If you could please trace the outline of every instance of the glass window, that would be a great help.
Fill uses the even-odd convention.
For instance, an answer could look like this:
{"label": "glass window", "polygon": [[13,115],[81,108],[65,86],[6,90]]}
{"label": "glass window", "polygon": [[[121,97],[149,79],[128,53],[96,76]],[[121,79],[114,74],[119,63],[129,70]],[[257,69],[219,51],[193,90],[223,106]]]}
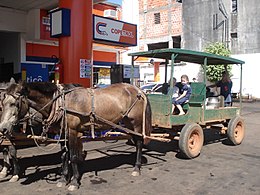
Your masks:
{"label": "glass window", "polygon": [[232,0],[232,13],[237,13],[237,0]]}
{"label": "glass window", "polygon": [[154,13],[154,24],[160,24],[160,13]]}

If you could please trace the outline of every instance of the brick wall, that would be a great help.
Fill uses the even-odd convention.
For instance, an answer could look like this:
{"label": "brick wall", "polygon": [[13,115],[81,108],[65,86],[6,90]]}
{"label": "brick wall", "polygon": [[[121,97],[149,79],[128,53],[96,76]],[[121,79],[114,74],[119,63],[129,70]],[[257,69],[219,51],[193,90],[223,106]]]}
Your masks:
{"label": "brick wall", "polygon": [[[150,42],[154,44],[153,40],[160,40],[160,37],[166,37],[177,36],[182,34],[182,4],[171,0],[139,0],[139,28],[140,44],[141,42],[140,49],[145,47],[141,44],[146,44]],[[154,13],[160,13],[160,24],[154,24]]]}
{"label": "brick wall", "polygon": [[171,29],[171,35],[176,36],[181,35],[182,33],[182,7],[180,6],[175,6],[171,8],[171,16],[172,20]]}

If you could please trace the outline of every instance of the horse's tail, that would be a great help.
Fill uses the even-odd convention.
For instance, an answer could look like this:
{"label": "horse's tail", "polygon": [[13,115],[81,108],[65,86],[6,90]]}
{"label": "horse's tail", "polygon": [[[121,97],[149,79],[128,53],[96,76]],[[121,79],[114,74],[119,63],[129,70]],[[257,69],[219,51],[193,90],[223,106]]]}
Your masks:
{"label": "horse's tail", "polygon": [[146,95],[142,92],[141,95],[144,101],[143,108],[143,124],[142,131],[144,142],[144,144],[148,144],[150,140],[147,136],[150,136],[152,129],[152,121],[151,108],[150,103]]}

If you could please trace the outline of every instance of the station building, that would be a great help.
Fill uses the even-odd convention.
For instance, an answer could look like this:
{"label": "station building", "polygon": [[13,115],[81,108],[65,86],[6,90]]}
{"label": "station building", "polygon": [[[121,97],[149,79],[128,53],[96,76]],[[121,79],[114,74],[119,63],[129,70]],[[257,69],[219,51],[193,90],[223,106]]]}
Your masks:
{"label": "station building", "polygon": [[[60,1],[36,0],[32,2],[28,0],[16,1],[1,1],[0,6],[0,38],[1,42],[0,51],[0,82],[8,81],[10,77],[14,77],[18,80],[22,79],[28,82],[41,81],[76,82],[88,87],[98,84],[111,84],[111,79],[115,82],[123,81],[123,68],[120,55],[123,51],[128,50],[128,47],[136,45],[136,25],[120,21],[122,16],[122,10],[120,5],[108,3],[104,0],[95,0],[89,4],[82,1],[86,8],[76,8],[84,10],[82,14],[85,12],[90,12],[85,22],[90,21],[92,26],[85,26],[81,18],[76,19],[72,9],[67,9],[70,13],[70,36],[77,34],[79,38],[76,37],[74,42],[71,42],[65,37],[55,35],[57,29],[52,27],[60,23],[56,21],[56,12],[62,7],[66,8],[74,4],[72,0]],[[85,44],[92,45],[79,52],[88,53],[75,62],[77,63],[68,64],[64,58],[68,58],[69,63],[73,57],[70,53],[71,52],[78,56],[78,48],[71,51],[75,44],[84,46]],[[123,33],[131,33],[131,40],[124,38]],[[88,43],[80,37],[84,33],[88,33],[88,37],[82,36],[86,38]],[[79,32],[83,25],[86,32]],[[113,34],[102,34],[107,32],[113,31]],[[111,67],[113,68],[111,77]],[[129,79],[124,80],[128,83]],[[114,69],[122,71],[113,71]]]}

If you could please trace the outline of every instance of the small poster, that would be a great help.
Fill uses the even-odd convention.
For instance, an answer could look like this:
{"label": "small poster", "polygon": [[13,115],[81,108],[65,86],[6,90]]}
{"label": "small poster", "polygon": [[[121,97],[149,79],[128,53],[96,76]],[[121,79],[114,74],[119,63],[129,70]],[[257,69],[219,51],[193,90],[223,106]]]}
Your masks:
{"label": "small poster", "polygon": [[91,78],[92,71],[92,67],[91,60],[85,59],[80,59],[80,78]]}
{"label": "small poster", "polygon": [[[132,71],[131,73],[132,69],[132,66],[130,65],[124,65],[123,72],[124,70],[124,78],[131,78],[132,76]],[[137,66],[135,66],[133,72],[134,70],[133,74],[133,78],[140,78],[140,74],[139,67]]]}

